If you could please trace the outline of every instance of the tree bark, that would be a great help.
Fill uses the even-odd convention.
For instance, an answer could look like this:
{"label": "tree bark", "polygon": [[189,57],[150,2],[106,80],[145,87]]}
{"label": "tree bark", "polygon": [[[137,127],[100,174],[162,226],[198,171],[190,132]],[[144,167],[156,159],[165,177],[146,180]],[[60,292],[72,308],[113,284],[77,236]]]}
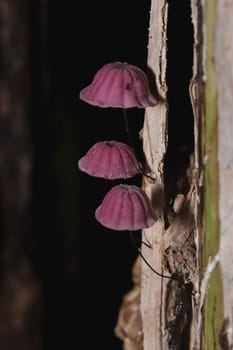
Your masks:
{"label": "tree bark", "polygon": [[205,52],[205,74],[206,78],[205,91],[205,146],[206,150],[205,179],[205,261],[207,271],[211,262],[215,260],[215,265],[211,272],[206,289],[206,295],[204,313],[205,322],[203,344],[206,349],[233,349],[233,299],[232,295],[233,281],[233,264],[232,225],[233,221],[232,208],[232,198],[230,189],[232,185],[232,172],[233,164],[232,160],[233,150],[231,139],[233,129],[232,114],[233,70],[232,65],[233,55],[232,22],[233,5],[231,1],[206,1],[205,6],[204,31],[206,39]]}
{"label": "tree bark", "polygon": [[[185,348],[195,349],[200,341],[197,331],[200,314],[198,306],[199,300],[200,271],[202,258],[199,241],[202,234],[201,215],[201,205],[196,204],[201,202],[201,194],[202,190],[199,184],[201,175],[202,154],[201,145],[201,126],[202,110],[200,101],[202,80],[200,73],[200,57],[197,53],[198,49],[196,43],[200,41],[199,26],[194,33],[194,46],[193,75],[190,85],[190,99],[193,107],[194,133],[194,153],[190,155],[189,165],[176,180],[174,187],[174,193],[170,194],[166,187],[170,187],[174,179],[168,178],[166,172],[170,165],[169,157],[165,168],[164,160],[169,142],[167,123],[168,104],[164,102],[153,108],[146,108],[143,138],[144,142],[144,151],[156,182],[151,183],[145,179],[144,189],[151,199],[154,205],[158,219],[155,225],[148,230],[144,230],[143,240],[149,241],[152,249],[142,245],[143,254],[148,261],[166,276],[170,273],[171,279],[157,277],[150,271],[146,265],[142,264],[141,301],[142,325],[144,340],[144,350],[164,349],[171,349],[176,350]],[[151,10],[151,18],[148,53],[148,63],[155,75],[158,91],[165,102],[167,98],[166,71],[167,61],[166,63],[167,35],[166,30],[168,5],[167,1],[152,1]],[[192,20],[199,24],[200,13],[199,8],[192,6]],[[177,159],[176,167],[179,173],[183,165]],[[173,200],[173,207],[169,206]]]}
{"label": "tree bark", "polygon": [[[200,201],[202,189],[200,185],[202,154],[200,144],[202,129],[202,109],[197,102],[202,93],[202,78],[200,74],[202,63],[198,54],[196,46],[200,39],[201,35],[198,27],[196,27],[194,42],[194,52],[193,75],[190,85],[190,98],[192,102],[194,121],[194,153],[190,154],[189,164],[185,166],[179,162],[179,154],[176,160],[176,167],[180,176],[170,178],[166,172],[170,165],[170,155],[165,161],[168,151],[169,136],[168,131],[168,115],[169,101],[167,101],[167,38],[168,2],[163,0],[153,0],[151,4],[148,51],[148,64],[152,78],[155,82],[154,91],[158,93],[160,103],[153,107],[148,107],[145,112],[145,117],[142,135],[143,139],[143,148],[147,163],[151,171],[150,175],[154,181],[147,177],[143,177],[143,188],[149,197],[154,208],[157,221],[151,228],[142,231],[142,241],[148,243],[141,246],[143,257],[160,273],[167,277],[162,278],[158,276],[143,262],[141,270],[141,290],[140,305],[143,341],[143,350],[164,350],[197,349],[200,342],[200,333],[197,332],[201,313],[199,309],[199,274],[202,264],[202,254],[196,251],[202,246],[198,242],[202,234]],[[193,5],[193,21],[199,24],[200,14],[200,9]],[[173,187],[172,191],[167,189]]]}
{"label": "tree bark", "polygon": [[[148,53],[148,65],[152,73],[156,83],[156,88],[161,101],[157,106],[146,108],[143,132],[143,148],[151,174],[155,178],[154,182],[144,179],[143,187],[152,202],[156,207],[156,216],[159,218],[151,228],[143,230],[142,240],[149,243],[152,249],[148,249],[147,245],[142,245],[142,253],[146,260],[159,272],[163,272],[162,257],[162,236],[165,228],[163,212],[164,208],[164,160],[167,144],[167,113],[166,94],[167,90],[166,81],[166,36],[167,14],[167,2],[163,0],[151,2]],[[143,343],[143,349],[147,350],[158,349],[165,349],[164,344],[168,342],[165,330],[165,310],[164,289],[166,288],[167,280],[155,275],[146,264],[142,263],[141,290],[141,309],[142,321]]]}

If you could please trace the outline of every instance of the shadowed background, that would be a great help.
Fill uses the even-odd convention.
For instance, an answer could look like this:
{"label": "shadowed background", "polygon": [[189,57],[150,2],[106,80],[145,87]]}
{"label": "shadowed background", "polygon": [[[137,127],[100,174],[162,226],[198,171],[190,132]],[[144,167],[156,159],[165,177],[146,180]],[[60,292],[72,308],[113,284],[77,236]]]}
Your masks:
{"label": "shadowed background", "polygon": [[[81,158],[95,142],[103,140],[116,140],[128,142],[122,111],[118,109],[103,109],[89,105],[79,99],[79,91],[90,83],[94,75],[104,64],[116,61],[126,61],[146,69],[147,39],[150,4],[120,1],[116,4],[106,1],[102,1],[90,3],[69,1],[65,4],[59,1],[50,1],[48,21],[48,75],[49,99],[47,117],[40,108],[33,126],[37,151],[35,177],[35,216],[37,236],[36,253],[36,263],[45,288],[46,317],[45,322],[45,349],[61,345],[76,348],[83,340],[83,348],[88,349],[95,344],[104,348],[121,349],[121,342],[114,336],[114,329],[123,295],[131,288],[131,270],[136,254],[127,232],[114,232],[103,227],[94,219],[94,212],[108,190],[120,180],[115,182],[94,178],[77,170],[77,160]],[[130,128],[137,146],[139,132],[143,123],[143,110],[132,109],[128,112]],[[141,177],[137,177],[130,182],[141,185]],[[39,105],[35,86],[34,105]],[[32,74],[39,74],[34,69]],[[33,60],[38,60],[37,54]]]}

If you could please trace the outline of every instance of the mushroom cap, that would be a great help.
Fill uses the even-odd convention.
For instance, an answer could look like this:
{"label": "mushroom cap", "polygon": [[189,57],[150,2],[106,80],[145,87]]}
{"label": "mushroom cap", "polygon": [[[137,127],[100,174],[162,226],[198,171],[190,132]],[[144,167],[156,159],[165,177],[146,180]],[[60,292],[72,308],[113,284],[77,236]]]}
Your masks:
{"label": "mushroom cap", "polygon": [[96,220],[106,227],[117,231],[124,230],[134,231],[149,227],[153,225],[156,220],[151,207],[149,199],[144,191],[140,187],[133,185],[120,184],[113,187],[105,196],[100,206],[96,209],[95,214]]}
{"label": "mushroom cap", "polygon": [[158,102],[155,97],[151,93],[148,78],[142,69],[126,62],[115,62],[113,63],[109,63],[103,66],[95,75],[91,84],[85,88],[81,90],[79,97],[82,100],[92,105],[105,108],[109,107],[122,108],[126,109],[134,107],[141,108],[156,105]]}
{"label": "mushroom cap", "polygon": [[122,178],[124,179],[132,177],[140,173],[139,165],[134,153],[133,149],[125,143],[119,142],[113,140],[111,141],[101,141],[94,144],[88,151],[85,156],[81,158],[78,162],[78,168],[82,171],[92,176],[99,177],[107,179],[118,179]]}

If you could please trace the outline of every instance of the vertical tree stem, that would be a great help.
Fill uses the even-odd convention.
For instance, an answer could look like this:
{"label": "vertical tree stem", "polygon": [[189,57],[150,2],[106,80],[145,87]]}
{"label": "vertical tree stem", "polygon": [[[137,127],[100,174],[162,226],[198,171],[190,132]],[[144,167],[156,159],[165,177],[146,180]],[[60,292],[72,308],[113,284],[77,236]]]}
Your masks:
{"label": "vertical tree stem", "polygon": [[[163,171],[163,159],[166,151],[167,137],[166,133],[167,117],[167,108],[166,103],[161,103],[153,107],[147,107],[145,114],[145,118],[143,130],[143,147],[147,162],[156,180],[155,184],[145,177],[143,186],[145,191],[151,200],[159,203],[157,215],[160,217],[155,224],[149,229],[143,230],[143,234],[150,243],[153,249],[149,249],[142,245],[142,252],[147,261],[159,271],[163,274],[162,257],[162,237],[164,230],[163,207],[164,188]],[[164,310],[163,289],[166,281],[153,273],[145,263],[142,263],[142,275],[141,304],[142,322],[144,341],[143,345],[145,350],[165,349],[167,344],[164,323]],[[155,77],[159,94],[166,99],[167,86],[166,88],[166,36],[167,14],[167,2],[163,0],[152,0],[151,4],[148,53],[148,65]]]}

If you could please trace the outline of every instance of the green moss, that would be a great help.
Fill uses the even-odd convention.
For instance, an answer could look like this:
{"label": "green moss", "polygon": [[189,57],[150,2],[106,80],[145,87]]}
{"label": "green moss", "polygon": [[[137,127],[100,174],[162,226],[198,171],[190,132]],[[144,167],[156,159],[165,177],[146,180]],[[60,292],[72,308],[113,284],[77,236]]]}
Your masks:
{"label": "green moss", "polygon": [[[205,13],[206,43],[206,77],[207,79],[205,89],[205,152],[207,159],[205,170],[205,180],[204,211],[205,231],[204,254],[204,265],[207,266],[209,259],[217,253],[219,244],[218,198],[218,173],[217,150],[218,145],[217,132],[217,85],[213,62],[215,37],[216,13],[216,0],[208,0],[206,3]],[[220,349],[218,338],[220,329],[223,319],[223,299],[222,290],[221,271],[219,266],[217,266],[211,276],[208,286],[208,290],[206,296],[204,314],[204,350],[211,350]]]}

